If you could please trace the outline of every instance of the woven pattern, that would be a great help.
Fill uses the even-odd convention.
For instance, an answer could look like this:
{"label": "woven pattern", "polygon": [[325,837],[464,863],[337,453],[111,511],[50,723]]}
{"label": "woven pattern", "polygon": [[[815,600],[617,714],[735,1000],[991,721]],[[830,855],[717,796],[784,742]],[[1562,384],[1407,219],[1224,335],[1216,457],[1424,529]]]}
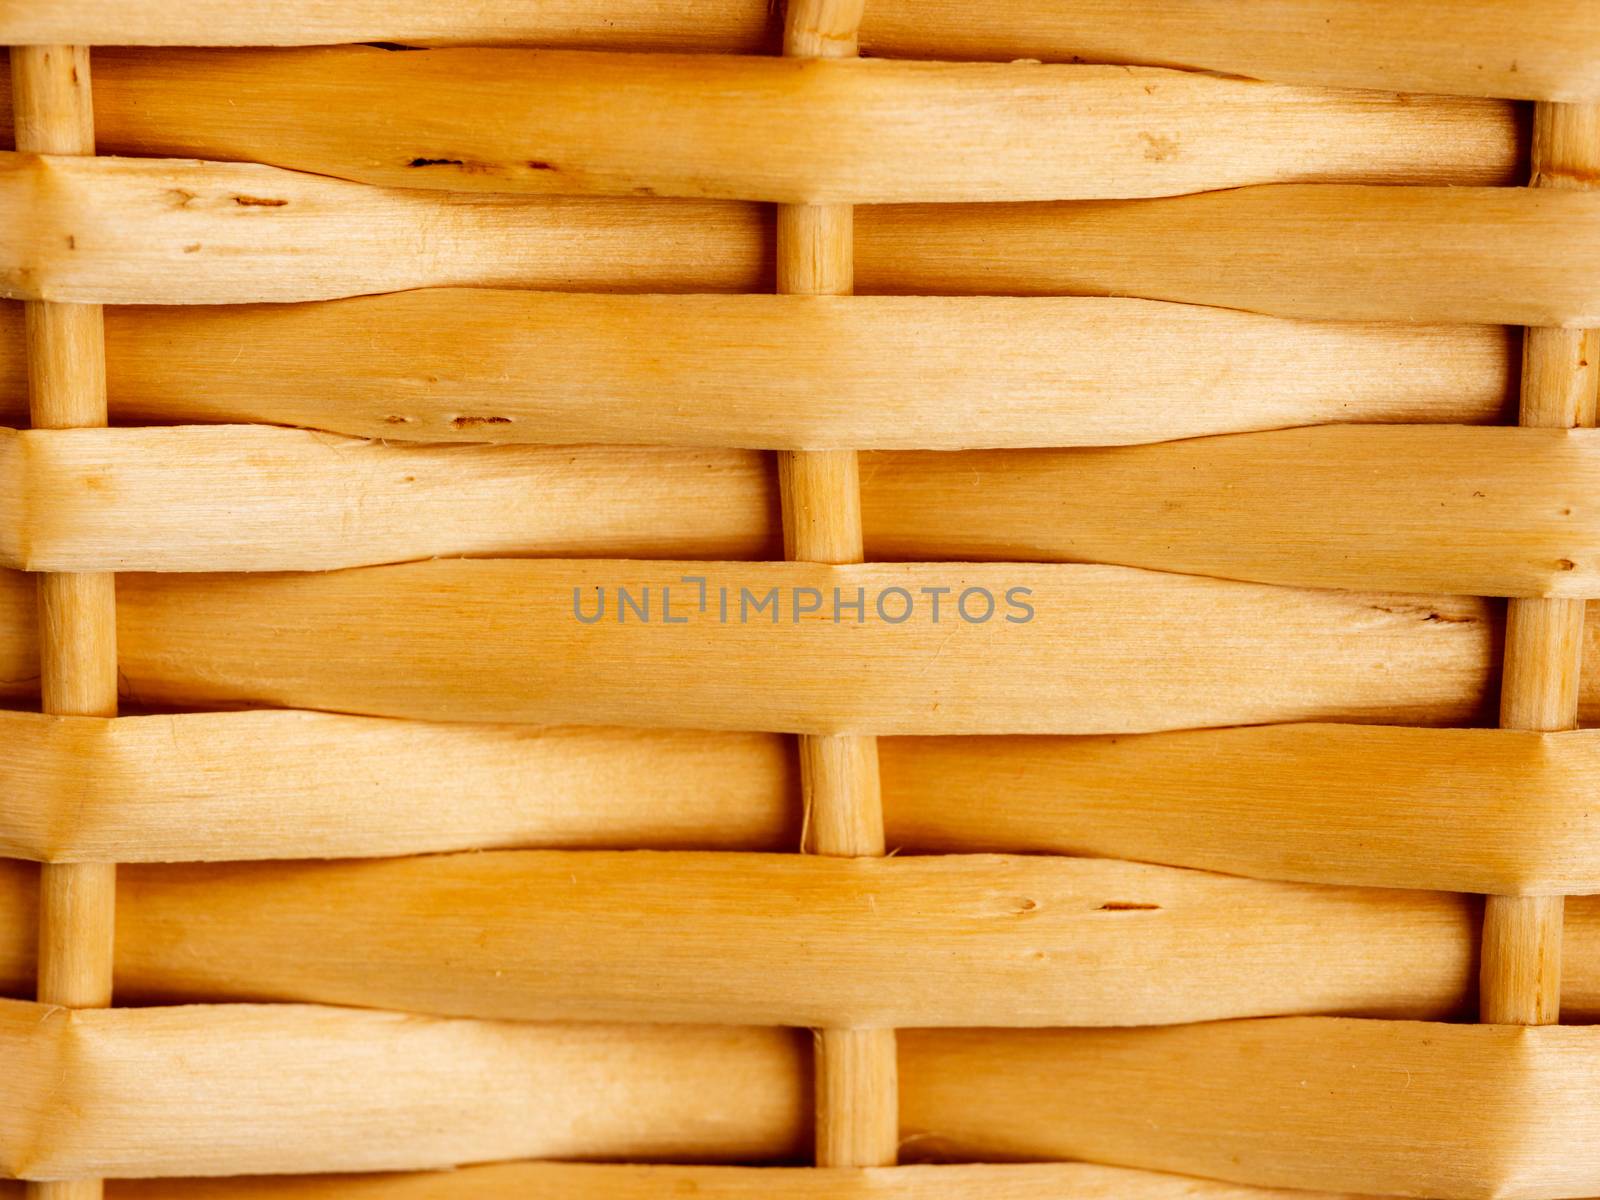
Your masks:
{"label": "woven pattern", "polygon": [[12,68],[0,120],[0,418],[0,1180],[36,1200],[723,1196],[1205,1200],[1367,1195],[1570,1198],[1600,1191],[1600,820],[1600,674],[1581,671],[1600,582],[1600,7],[1590,0],[1008,2],[990,13],[944,0],[620,0],[343,0],[59,0],[0,8]]}

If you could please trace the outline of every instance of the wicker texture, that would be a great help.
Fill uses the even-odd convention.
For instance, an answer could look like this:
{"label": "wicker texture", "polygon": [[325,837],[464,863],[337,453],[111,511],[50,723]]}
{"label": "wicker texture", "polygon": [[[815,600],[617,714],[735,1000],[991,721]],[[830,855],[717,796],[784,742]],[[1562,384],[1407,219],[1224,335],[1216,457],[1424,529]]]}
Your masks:
{"label": "wicker texture", "polygon": [[1262,1200],[1370,1195],[1557,1200],[1600,1193],[1600,824],[1595,821],[1600,675],[1582,672],[1600,580],[1600,143],[1600,6],[1593,0],[1015,2],[980,15],[949,0],[698,0],[57,2],[0,5],[12,76],[0,99],[0,381],[0,1062],[0,1175],[37,1200],[706,1196]]}

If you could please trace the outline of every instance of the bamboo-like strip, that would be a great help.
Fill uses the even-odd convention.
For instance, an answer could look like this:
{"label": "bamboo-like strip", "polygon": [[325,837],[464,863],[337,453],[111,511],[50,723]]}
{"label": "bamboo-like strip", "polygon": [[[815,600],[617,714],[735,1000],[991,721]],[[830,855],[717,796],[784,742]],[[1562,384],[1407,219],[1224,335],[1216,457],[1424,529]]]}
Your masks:
{"label": "bamboo-like strip", "polygon": [[[551,1026],[454,1020],[302,1006],[233,1006],[67,1013],[0,1001],[0,1042],[11,1070],[13,1102],[0,1112],[0,1171],[35,1175],[82,1169],[141,1175],[406,1169],[525,1156],[780,1160],[805,1146],[805,1051],[790,1031],[666,1026]],[[925,1157],[1088,1159],[1257,1184],[1428,1195],[1460,1199],[1581,1196],[1600,1187],[1600,1088],[1592,1069],[1597,1030],[1573,1027],[1524,1028],[1319,1018],[1278,1018],[1152,1029],[1025,1031],[904,1031],[900,1047],[905,1127]]]}
{"label": "bamboo-like strip", "polygon": [[[1135,1170],[1076,1163],[918,1165],[888,1168],[743,1167],[531,1162],[464,1167],[450,1172],[371,1175],[273,1176],[109,1182],[107,1192],[114,1200],[485,1200],[490,1197],[537,1196],[544,1200],[660,1200],[689,1194],[708,1200],[1059,1200],[1066,1195],[1078,1200],[1360,1200],[1355,1197],[1252,1187]],[[21,1196],[21,1189],[0,1181],[0,1197]]]}
{"label": "bamboo-like strip", "polygon": [[[115,583],[104,573],[41,575],[36,582],[41,706],[45,713],[106,717],[118,712]],[[40,1003],[96,1009],[111,1003],[116,865],[104,861],[43,866],[39,877],[37,995]],[[25,330],[30,419],[34,426],[52,430],[106,424],[107,414],[102,316],[98,305],[34,303],[26,305]],[[36,45],[11,49],[11,75],[15,97],[15,144],[20,151],[61,156],[91,156],[96,152],[88,49],[80,45]],[[95,1200],[103,1194],[98,1178],[74,1178],[30,1187],[33,1200]]]}
{"label": "bamboo-like strip", "polygon": [[778,735],[423,724],[305,712],[202,713],[100,720],[0,711],[0,742],[9,748],[0,765],[0,855],[55,861],[150,861],[373,856],[503,847],[616,847],[775,850],[792,845],[800,829],[797,770]]}
{"label": "bamboo-like strip", "polygon": [[[814,1046],[814,1160],[820,1168],[892,1166],[898,1159],[898,1081],[895,1034],[884,1022],[846,1010],[841,1016],[817,1017]],[[885,850],[876,739],[863,735],[800,736],[798,749],[806,822],[801,850],[841,858],[881,856]],[[858,564],[864,558],[857,454],[853,449],[780,452],[778,462],[786,559],[829,564]],[[841,296],[853,292],[853,210],[835,196],[830,204],[785,204],[777,210],[777,292],[807,296]],[[864,0],[792,0],[785,12],[783,54],[794,61],[776,63],[777,70],[794,81],[848,78],[825,60],[855,59]],[[812,90],[799,96],[804,128],[820,150],[799,162],[804,176],[826,176],[826,154],[854,139],[846,115]],[[810,185],[804,194],[779,197],[797,201],[823,200]],[[827,356],[825,342],[814,354]]]}
{"label": "bamboo-like strip", "polygon": [[1600,1084],[1592,1067],[1599,1030],[1570,1027],[1528,1028],[1292,1017],[1143,1030],[909,1031],[902,1033],[903,1127],[926,1156],[987,1160],[1078,1158],[1259,1184],[1478,1200],[1490,1197],[1547,1198],[1592,1195],[1600,1185],[1600,1155],[1593,1131],[1600,1117]]}
{"label": "bamboo-like strip", "polygon": [[[874,0],[863,21],[862,42],[873,55],[1011,60],[1021,58],[1179,65],[1266,78],[1405,91],[1567,100],[1600,98],[1600,54],[1595,50],[1591,0],[1520,0],[1515,4],[1485,4],[1478,0],[1408,0],[1375,5],[1366,0],[1289,0],[1241,11],[1231,0],[1196,0],[1178,6],[1162,0],[1031,0],[1014,2],[974,23],[969,7],[954,0]],[[242,8],[225,0],[195,0],[177,9],[158,0],[57,0],[49,6],[14,2],[0,9],[0,42],[98,41],[117,45],[316,45],[369,41],[489,44],[499,42],[641,50],[759,53],[772,47],[772,19],[766,0],[573,0],[529,6],[516,0],[475,0],[442,7],[427,0],[346,0],[335,8],[313,0],[279,0],[269,8]]]}
{"label": "bamboo-like strip", "polygon": [[[865,460],[861,490],[868,557],[911,560],[1100,562],[1278,584],[1460,594],[1577,597],[1600,591],[1600,432],[1425,425],[1313,427],[1106,449],[874,454]],[[404,446],[294,430],[227,426],[0,433],[0,566],[54,571],[313,571],[455,555],[758,558],[777,547],[777,516],[768,463],[756,452],[582,447]],[[805,528],[814,561],[860,560],[854,460],[829,452],[791,456],[781,473],[793,492],[799,458],[816,477],[807,488],[848,487],[853,501],[844,541],[833,545],[833,528]],[[796,522],[829,515],[828,505],[789,506]]]}
{"label": "bamboo-like strip", "polygon": [[1600,594],[1600,523],[1584,532],[1586,522],[1600,522],[1600,434],[1586,431],[1430,426],[1324,426],[1119,448],[874,455],[863,462],[863,508],[873,558],[914,559],[1094,561],[1290,585],[1489,595],[1581,597]]}
{"label": "bamboo-like strip", "polygon": [[[1481,714],[1498,644],[1497,605],[1478,599],[1306,591],[1089,565],[931,564],[846,566],[585,560],[431,562],[312,575],[218,576],[130,575],[118,578],[121,668],[128,696],[136,702],[181,707],[299,707],[426,719],[553,724],[609,724],[818,733],[1107,733],[1295,720],[1460,724]],[[6,695],[27,695],[33,645],[26,621],[0,625],[0,675]],[[0,613],[32,614],[15,573],[0,572]],[[640,619],[647,587],[652,620]]]}
{"label": "bamboo-like strip", "polygon": [[[862,868],[787,855],[671,854],[544,851],[441,856],[353,863],[122,867],[117,992],[142,1001],[309,1000],[476,1016],[778,1021],[903,1019],[925,1025],[1149,1024],[1205,1017],[1317,1011],[1438,1017],[1460,1016],[1471,1002],[1480,929],[1476,902],[1452,893],[1268,883],[1149,865],[1047,857],[897,858]],[[35,958],[36,866],[11,862],[0,868],[0,995],[28,990]],[[1578,897],[1568,903],[1566,1011],[1580,1021],[1600,1015],[1600,897]],[[651,956],[637,955],[638,938],[649,940]]]}
{"label": "bamboo-like strip", "polygon": [[[777,547],[777,498],[766,456],[748,451],[495,446],[395,446],[332,435],[256,426],[17,432],[0,429],[0,501],[0,564],[32,570],[314,570],[451,555],[578,555],[739,559],[768,557]],[[462,423],[493,420],[469,415]]]}
{"label": "bamboo-like strip", "polygon": [[864,209],[858,232],[857,283],[864,292],[1131,295],[1318,319],[1475,322],[1590,327],[1600,320],[1600,195],[1525,189],[1422,188],[1284,184],[1155,200],[994,206],[892,206]]}
{"label": "bamboo-like strip", "polygon": [[[1106,860],[970,855],[851,860],[825,855],[708,852],[504,851],[339,863],[122,866],[116,988],[129,1001],[170,1003],[224,1000],[302,1001],[472,1017],[806,1026],[874,1032],[892,1027],[1147,1025],[1250,1016],[1324,1012],[1427,1019],[1459,1015],[1471,988],[1478,905],[1460,894],[1276,883]],[[875,1083],[877,1065],[846,1059],[844,1082]],[[859,1097],[847,1095],[841,1110],[866,1123]],[[31,878],[37,867],[11,863],[5,869]],[[0,923],[10,926],[26,913],[7,908]]]}
{"label": "bamboo-like strip", "polygon": [[107,51],[96,55],[96,107],[103,154],[259,162],[387,186],[550,194],[699,196],[801,203],[864,203],[1086,199],[1165,195],[1272,182],[1346,182],[1492,186],[1522,182],[1514,110],[1508,102],[1289,87],[1161,69],[1009,63],[970,64],[853,59],[802,63],[775,57],[683,56],[471,48],[396,54],[368,46],[296,50]]}
{"label": "bamboo-like strip", "polygon": [[771,277],[770,219],[754,205],[714,201],[551,199],[379,188],[257,165],[101,157],[88,161],[0,153],[0,294],[25,299],[81,300],[90,295],[105,303],[197,304],[311,300],[431,286],[471,285],[591,291],[624,287],[645,292],[746,291]]}
{"label": "bamboo-like strip", "polygon": [[[745,202],[545,198],[385,189],[256,165],[165,160],[41,158],[0,154],[0,294],[17,298],[133,304],[211,304],[310,300],[434,286],[524,287],[572,291],[759,291],[770,287],[771,239],[765,214]],[[1133,295],[1316,319],[1589,326],[1600,323],[1600,195],[1568,190],[1282,184],[1155,200],[999,205],[867,206],[856,212],[856,290],[866,293]]]}
{"label": "bamboo-like strip", "polygon": [[1548,735],[1489,730],[1304,724],[1087,738],[887,739],[882,746],[888,844],[911,851],[1058,853],[1161,862],[1269,879],[1515,894],[1600,892],[1599,847],[1588,833],[1595,809],[1592,781],[1600,766],[1600,731]]}
{"label": "bamboo-like strip", "polygon": [[8,1103],[0,1108],[0,1174],[39,1179],[89,1172],[111,1175],[209,1175],[429,1168],[464,1162],[540,1157],[768,1161],[803,1153],[808,1095],[805,1045],[792,1031],[722,1027],[550,1025],[456,1020],[300,1006],[234,1006],[75,1012],[0,1000],[0,1051],[8,1069]]}
{"label": "bamboo-like strip", "polygon": [[[12,749],[0,765],[0,855],[29,859],[148,861],[358,857],[485,848],[554,847],[775,850],[792,843],[800,822],[794,766],[777,735],[434,725],[302,712],[194,714],[103,721],[0,712],[0,741]],[[1592,779],[1600,767],[1600,735],[1301,724],[1101,738],[887,739],[881,742],[888,846],[905,851],[1061,853],[1159,862],[1269,879],[1512,894],[1600,892]]]}
{"label": "bamboo-like strip", "polygon": [[[438,289],[301,305],[110,309],[105,320],[111,413],[119,423],[283,423],[390,440],[707,445],[789,449],[851,447],[955,449],[988,446],[1116,444],[1332,422],[1497,422],[1515,412],[1517,342],[1512,331],[1496,326],[1416,326],[1303,322],[1210,308],[1114,298],[667,296],[586,295],[483,289]],[[0,423],[21,424],[21,305],[0,301]]]}
{"label": "bamboo-like strip", "polygon": [[[1547,731],[1572,729],[1577,726],[1586,594],[1595,594],[1592,587],[1555,600],[1512,600],[1508,609],[1500,719],[1502,727]],[[1487,1022],[1539,1025],[1559,1020],[1561,959],[1562,897],[1487,897],[1480,986],[1480,1018]],[[1592,331],[1533,328],[1526,333],[1520,419],[1522,425],[1563,430],[1595,423],[1596,384],[1600,377],[1600,344]],[[1535,111],[1532,187],[1591,188],[1600,178],[1600,108],[1542,104]]]}

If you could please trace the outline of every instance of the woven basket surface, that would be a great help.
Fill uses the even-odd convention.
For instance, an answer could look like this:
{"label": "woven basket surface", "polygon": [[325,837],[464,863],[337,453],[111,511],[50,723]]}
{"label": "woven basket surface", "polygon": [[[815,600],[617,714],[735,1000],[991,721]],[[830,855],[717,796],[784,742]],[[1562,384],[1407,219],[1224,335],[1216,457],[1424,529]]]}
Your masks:
{"label": "woven basket surface", "polygon": [[788,0],[49,0],[0,0],[1,131],[0,420],[0,1196],[10,1200],[465,1200],[478,1197],[961,1200],[1282,1200],[1369,1196],[1552,1200],[1600,1193],[1600,671],[1581,666],[1600,635],[1600,447],[1600,0]]}

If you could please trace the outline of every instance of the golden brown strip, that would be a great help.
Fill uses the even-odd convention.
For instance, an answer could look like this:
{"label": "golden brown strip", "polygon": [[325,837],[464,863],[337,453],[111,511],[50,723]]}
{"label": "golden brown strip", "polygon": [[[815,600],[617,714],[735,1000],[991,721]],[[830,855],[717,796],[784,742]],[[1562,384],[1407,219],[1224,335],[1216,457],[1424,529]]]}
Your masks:
{"label": "golden brown strip", "polygon": [[[584,295],[484,289],[438,289],[300,305],[109,309],[105,315],[111,414],[123,424],[260,423],[295,425],[392,440],[706,445],[709,430],[719,445],[792,449],[855,446],[898,448],[1114,444],[1330,422],[1495,422],[1514,408],[1516,339],[1504,327],[1336,324],[1278,319],[1212,308],[1123,299]],[[21,306],[0,301],[0,423],[21,424]]]}
{"label": "golden brown strip", "polygon": [[73,1174],[146,1175],[408,1169],[523,1157],[579,1157],[758,1161],[789,1158],[804,1148],[807,1049],[791,1031],[669,1026],[541,1025],[440,1019],[301,1006],[238,1006],[74,1012],[0,1000],[0,1056],[8,1065],[8,1099],[0,1111],[0,1174],[27,1178]]}
{"label": "golden brown strip", "polygon": [[[767,457],[750,451],[502,446],[396,446],[298,430],[232,426],[81,431],[0,431],[0,502],[0,564],[31,570],[313,570],[450,555],[610,555],[737,559],[764,558],[777,550],[777,492]],[[464,426],[497,419],[473,415],[459,418]]]}
{"label": "golden brown strip", "polygon": [[[1500,722],[1503,727],[1551,731],[1577,728],[1585,614],[1584,592],[1560,599],[1514,599],[1508,607]],[[1522,897],[1490,895],[1486,900],[1480,991],[1480,1019],[1489,1022],[1539,1025],[1559,1020],[1563,898],[1559,896]],[[1531,328],[1525,332],[1520,424],[1560,430],[1595,424],[1596,382],[1599,375],[1600,343],[1594,330]],[[1593,187],[1600,164],[1600,107],[1540,104],[1534,114],[1531,186],[1567,189]]]}
{"label": "golden brown strip", "polygon": [[[464,1167],[452,1172],[372,1175],[342,1175],[109,1181],[106,1192],[116,1200],[484,1200],[488,1197],[537,1196],[544,1200],[658,1200],[687,1195],[713,1200],[1060,1200],[1066,1196],[1078,1200],[1359,1200],[1319,1193],[1258,1189],[1240,1185],[1080,1163],[922,1165],[890,1168],[741,1167],[529,1162]],[[0,1182],[0,1197],[20,1197],[22,1189]]]}
{"label": "golden brown strip", "polygon": [[[1497,606],[1485,600],[1292,590],[1101,566],[1010,564],[813,565],[586,560],[432,562],[313,575],[217,576],[130,575],[119,578],[121,670],[133,702],[184,707],[300,707],[441,720],[635,725],[825,733],[1096,733],[1318,719],[1460,724],[1479,714],[1491,670]],[[0,675],[8,695],[28,694],[33,640],[26,623],[0,627]],[[0,572],[0,611],[32,612],[17,574]]]}
{"label": "golden brown strip", "polygon": [[1425,188],[1285,184],[1155,200],[995,206],[895,206],[863,209],[858,225],[857,287],[863,292],[1130,295],[1312,318],[1507,323],[1589,327],[1600,322],[1600,194],[1523,189]]}
{"label": "golden brown strip", "polygon": [[[21,298],[117,303],[199,304],[307,300],[434,286],[522,287],[574,291],[758,291],[770,286],[770,234],[763,211],[741,202],[547,198],[384,189],[256,165],[157,159],[74,159],[0,155],[0,294]],[[856,213],[856,286],[863,293],[934,293],[1131,295],[1321,319],[1586,326],[1600,323],[1600,194],[1545,189],[1282,184],[1163,199],[1056,204],[868,206]]]}
{"label": "golden brown strip", "polygon": [[1571,1027],[1524,1028],[1316,1018],[1282,1018],[1145,1030],[909,1031],[902,1034],[903,1128],[927,1156],[985,1159],[1081,1158],[1258,1184],[1460,1198],[1582,1196],[1600,1189],[1600,1153],[1593,1132],[1600,1119],[1600,1082],[1592,1068],[1600,1030]]}
{"label": "golden brown strip", "polygon": [[[0,1043],[12,1072],[12,1103],[0,1112],[0,1168],[11,1174],[96,1169],[110,1174],[409,1169],[514,1156],[615,1157],[713,1156],[768,1162],[803,1150],[808,1094],[804,1049],[788,1031],[670,1027],[546,1026],[439,1019],[301,1006],[115,1010],[71,1015],[12,1001],[0,1004]],[[1533,1029],[1325,1018],[1280,1018],[1143,1030],[907,1031],[901,1037],[905,1130],[924,1156],[1083,1158],[1259,1184],[1457,1197],[1582,1195],[1600,1186],[1594,1131],[1600,1097],[1592,1066],[1597,1030],[1564,1026]]]}
{"label": "golden brown strip", "polygon": [[1590,499],[1600,488],[1600,432],[1504,428],[1325,426],[1107,449],[873,455],[862,463],[864,517],[873,558],[911,559],[1092,561],[1301,586],[1493,595],[1578,597],[1600,594],[1600,525],[1585,531],[1585,516],[1600,514]]}
{"label": "golden brown strip", "polygon": [[788,747],[778,735],[426,724],[303,712],[202,713],[101,720],[0,711],[0,842],[0,855],[47,860],[169,861],[190,859],[333,858],[527,846],[776,850],[793,845],[799,830],[798,784]]}
{"label": "golden brown strip", "polygon": [[25,299],[78,300],[89,294],[107,303],[195,304],[303,300],[451,285],[534,287],[562,290],[747,291],[770,273],[769,219],[753,205],[708,201],[631,201],[522,197],[376,188],[258,165],[101,157],[83,162],[0,153],[0,293]]}
{"label": "golden brown strip", "polygon": [[[1588,0],[1519,0],[1514,4],[1485,4],[1480,0],[1415,0],[1377,5],[1367,0],[1288,0],[1244,8],[1228,0],[1192,0],[1179,6],[1162,0],[1032,0],[1010,3],[974,22],[969,5],[952,0],[879,0],[866,8],[861,42],[874,55],[1008,60],[1022,58],[1180,65],[1275,79],[1421,92],[1571,100],[1600,97],[1600,59],[1593,36],[1594,11]],[[530,5],[512,0],[474,0],[442,6],[429,0],[346,0],[335,7],[312,0],[281,0],[268,8],[243,8],[226,0],[192,0],[179,9],[158,0],[58,0],[46,5],[15,1],[0,8],[0,42],[96,40],[112,44],[314,45],[361,41],[504,43],[757,53],[775,48],[775,19],[766,0],[564,0]]]}
{"label": "golden brown strip", "polygon": [[297,50],[100,51],[94,56],[103,153],[256,162],[394,187],[544,194],[696,196],[802,203],[863,203],[1080,199],[1167,195],[1276,181],[1504,185],[1521,180],[1514,106],[1506,102],[1297,88],[1148,68],[836,59],[802,63],[775,57],[622,54],[472,48],[396,54],[368,46]]}
{"label": "golden brown strip", "polygon": [[1592,781],[1600,767],[1600,731],[1554,735],[1490,730],[1306,724],[1172,732],[1131,737],[886,739],[882,755],[889,845],[913,851],[1062,853],[1160,862],[1270,879],[1507,894],[1600,892],[1600,848],[1591,835],[1596,805]]}
{"label": "golden brown strip", "polygon": [[[800,819],[792,758],[777,735],[436,725],[300,712],[258,712],[67,720],[0,712],[0,740],[12,750],[0,763],[0,853],[23,859],[144,861],[363,856],[500,847],[683,848],[775,851],[793,843]],[[908,851],[1045,852],[1161,862],[1269,879],[1515,894],[1600,891],[1590,780],[1600,771],[1600,733],[1553,734],[1343,725],[1300,725],[1175,732],[1131,737],[883,739],[881,746],[889,846]]]}
{"label": "golden brown strip", "polygon": [[[115,717],[118,703],[115,588],[113,576],[98,571],[38,576],[37,583],[42,711],[46,713],[98,717]],[[37,998],[41,1003],[92,1009],[111,1005],[116,864],[111,861],[45,865],[39,874]],[[98,304],[29,303],[24,306],[30,423],[50,431],[106,425],[108,418],[102,313]],[[86,45],[15,46],[9,55],[15,103],[15,145],[24,152],[65,156],[94,156],[95,124]],[[30,1185],[30,1200],[101,1200],[101,1180],[81,1176]]]}
{"label": "golden brown strip", "polygon": [[[1600,432],[1454,426],[1327,426],[1105,449],[876,454],[865,460],[862,490],[868,558],[908,560],[1100,562],[1276,584],[1482,595],[1580,597],[1600,590],[1600,527],[1588,498],[1600,488]],[[406,446],[258,426],[0,432],[0,565],[58,571],[315,571],[457,555],[757,558],[776,550],[777,522],[770,465],[756,452],[580,447]]]}
{"label": "golden brown strip", "polygon": [[[123,866],[119,902],[117,992],[128,1001],[170,1003],[227,1000],[311,1002],[488,1018],[757,1024],[835,1028],[1141,1025],[1291,1013],[1441,1018],[1460,1014],[1471,985],[1478,906],[1455,893],[1289,885],[1106,860],[970,855],[852,860],[819,855],[701,852],[506,851],[339,863]],[[25,917],[27,906],[0,910],[0,925]],[[32,877],[37,867],[11,863],[3,868]]]}

